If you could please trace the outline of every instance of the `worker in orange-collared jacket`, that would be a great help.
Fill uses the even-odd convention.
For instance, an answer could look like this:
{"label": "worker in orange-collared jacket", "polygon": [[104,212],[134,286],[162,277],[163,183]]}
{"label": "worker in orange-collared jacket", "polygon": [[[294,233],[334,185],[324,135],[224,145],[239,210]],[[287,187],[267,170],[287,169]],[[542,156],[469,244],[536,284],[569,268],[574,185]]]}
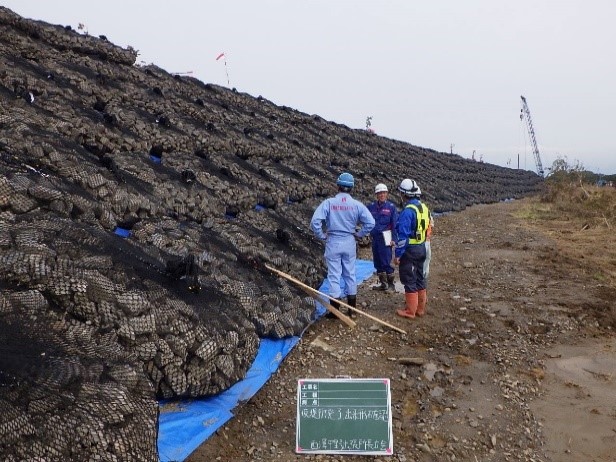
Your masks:
{"label": "worker in orange-collared jacket", "polygon": [[432,215],[430,212],[429,219],[430,219],[428,227],[426,234],[426,240],[425,244],[426,248],[426,258],[424,262],[423,269],[423,275],[426,282],[427,287],[427,283],[429,272],[430,263],[432,255],[431,244],[431,239],[433,232],[434,224],[434,220]]}

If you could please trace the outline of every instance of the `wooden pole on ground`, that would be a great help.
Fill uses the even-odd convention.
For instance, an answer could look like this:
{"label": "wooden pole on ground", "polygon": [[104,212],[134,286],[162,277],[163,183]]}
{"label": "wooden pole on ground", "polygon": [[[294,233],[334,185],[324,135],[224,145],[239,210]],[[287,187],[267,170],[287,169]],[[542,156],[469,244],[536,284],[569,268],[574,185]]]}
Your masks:
{"label": "wooden pole on ground", "polygon": [[352,328],[356,326],[356,324],[353,320],[325,301],[317,296],[317,295],[313,290],[309,290],[303,287],[301,287],[302,290],[316,301],[320,303],[329,311],[339,319],[350,327]]}
{"label": "wooden pole on ground", "polygon": [[[406,334],[407,332],[403,330],[369,314],[363,311],[351,306],[337,299],[319,291],[305,284],[289,275],[266,264],[264,266],[271,271],[286,279],[287,279],[295,283],[301,287],[309,290],[316,294],[326,297],[337,302],[342,306],[346,307],[346,308],[363,315],[375,321],[392,329],[401,333]],[[339,311],[337,310],[334,308],[335,311]]]}

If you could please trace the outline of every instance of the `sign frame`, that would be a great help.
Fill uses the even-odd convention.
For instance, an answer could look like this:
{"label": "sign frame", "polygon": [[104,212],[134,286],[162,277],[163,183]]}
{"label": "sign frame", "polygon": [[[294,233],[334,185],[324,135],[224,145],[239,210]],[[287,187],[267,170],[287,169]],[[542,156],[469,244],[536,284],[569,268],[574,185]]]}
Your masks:
{"label": "sign frame", "polygon": [[302,378],[297,381],[296,454],[338,454],[361,455],[393,455],[393,438],[391,405],[390,378]]}

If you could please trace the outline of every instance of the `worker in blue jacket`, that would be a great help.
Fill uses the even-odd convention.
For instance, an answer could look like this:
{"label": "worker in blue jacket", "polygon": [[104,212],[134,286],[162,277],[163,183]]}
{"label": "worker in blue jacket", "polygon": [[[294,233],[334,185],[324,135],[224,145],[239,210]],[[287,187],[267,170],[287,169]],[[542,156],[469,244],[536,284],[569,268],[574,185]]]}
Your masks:
{"label": "worker in blue jacket", "polygon": [[[324,200],[316,209],[311,220],[311,228],[317,237],[325,242],[325,258],[327,266],[327,277],[329,284],[329,295],[335,298],[341,298],[342,293],[341,284],[342,277],[347,295],[347,302],[352,308],[356,306],[357,287],[355,262],[357,249],[355,240],[366,236],[374,227],[375,221],[365,205],[351,197],[350,193],[354,186],[354,179],[351,174],[344,172],[337,179],[338,192],[335,196]],[[337,302],[331,301],[335,308],[340,307]]]}
{"label": "worker in blue jacket", "polygon": [[397,240],[394,263],[399,266],[399,276],[405,290],[405,308],[397,310],[397,314],[402,317],[413,318],[424,315],[427,300],[426,283],[424,278],[423,267],[426,256],[426,249],[425,242],[430,219],[430,213],[427,206],[420,201],[421,191],[416,182],[410,179],[404,179],[398,188],[406,202],[398,218],[396,227],[397,233]]}
{"label": "worker in blue jacket", "polygon": [[375,220],[375,226],[371,232],[373,262],[377,273],[379,285],[373,287],[374,290],[388,290],[395,291],[394,276],[394,268],[392,265],[392,249],[396,241],[396,232],[395,227],[398,215],[396,207],[392,202],[388,200],[388,187],[384,184],[380,183],[375,186],[375,190],[376,200],[368,205],[368,209]]}

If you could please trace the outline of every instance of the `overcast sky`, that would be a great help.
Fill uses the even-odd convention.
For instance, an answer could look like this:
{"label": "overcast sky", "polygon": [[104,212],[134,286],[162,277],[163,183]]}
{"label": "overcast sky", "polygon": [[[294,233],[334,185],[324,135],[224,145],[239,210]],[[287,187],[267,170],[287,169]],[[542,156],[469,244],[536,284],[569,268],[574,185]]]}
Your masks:
{"label": "overcast sky", "polygon": [[616,174],[616,0],[422,0],[179,0],[171,1],[1,0],[1,4],[23,16],[76,28],[82,22],[90,35],[106,35],[110,41],[123,47],[130,46],[139,50],[138,64],[153,63],[170,72],[188,72],[204,82],[233,87],[242,92],[359,129],[366,127],[367,116],[377,134],[436,150],[471,157],[504,166],[519,167],[537,171],[525,121],[520,120],[521,94],[527,99],[544,169],[558,157],[566,157],[571,164],[578,161],[591,171]]}

